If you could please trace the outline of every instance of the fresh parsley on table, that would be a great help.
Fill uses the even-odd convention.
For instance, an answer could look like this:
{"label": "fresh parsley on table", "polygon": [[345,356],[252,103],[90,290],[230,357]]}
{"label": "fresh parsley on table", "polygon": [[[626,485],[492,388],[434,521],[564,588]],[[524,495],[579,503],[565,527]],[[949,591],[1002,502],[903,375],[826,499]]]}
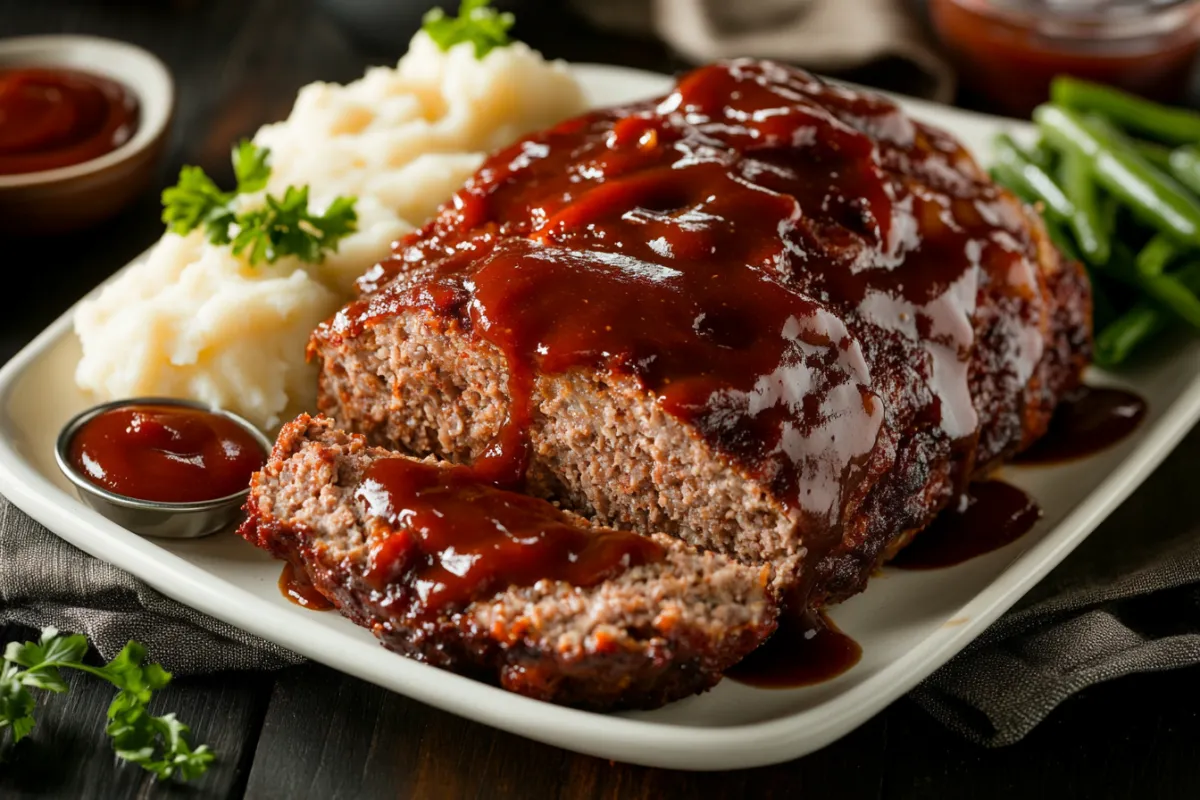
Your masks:
{"label": "fresh parsley on table", "polygon": [[309,263],[320,263],[328,250],[336,251],[340,240],[358,228],[354,197],[336,197],[323,214],[313,214],[308,207],[308,187],[287,187],[282,198],[267,194],[261,207],[238,211],[233,208],[236,196],[263,191],[270,176],[269,150],[244,139],[233,149],[232,158],[237,184],[233,191],[224,193],[200,167],[186,165],[181,171],[177,184],[162,192],[163,221],[172,232],[184,235],[202,227],[210,243],[229,246],[235,255],[243,255],[252,266],[262,262],[273,263],[283,256],[292,256]]}
{"label": "fresh parsley on table", "polygon": [[107,681],[120,690],[108,709],[106,733],[110,736],[116,757],[135,763],[164,780],[174,776],[187,780],[203,775],[216,756],[205,744],[193,749],[188,741],[189,728],[172,714],[156,717],[146,709],[153,692],[166,686],[172,676],[156,663],[145,663],[146,649],[140,644],[131,640],[114,659],[103,666],[95,667],[81,663],[88,646],[84,635],[61,635],[53,626],[42,630],[39,642],[8,643],[0,668],[0,737],[7,727],[15,743],[27,736],[34,727],[35,700],[30,688],[62,693],[69,689],[60,672],[61,668],[76,669]]}
{"label": "fresh parsley on table", "polygon": [[430,9],[423,18],[423,29],[441,50],[445,51],[462,42],[473,43],[475,58],[481,59],[494,48],[507,46],[510,42],[508,32],[515,22],[513,14],[506,12],[501,13],[490,7],[488,0],[461,0],[457,17],[449,17],[441,7]]}

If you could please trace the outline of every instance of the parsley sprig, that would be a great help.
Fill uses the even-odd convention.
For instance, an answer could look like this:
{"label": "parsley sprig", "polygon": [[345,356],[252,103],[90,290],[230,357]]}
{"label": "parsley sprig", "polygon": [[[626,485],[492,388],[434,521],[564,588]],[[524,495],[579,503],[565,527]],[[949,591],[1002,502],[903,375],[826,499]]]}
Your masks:
{"label": "parsley sprig", "polygon": [[146,649],[140,644],[131,640],[113,660],[99,668],[81,662],[88,648],[84,635],[61,635],[54,627],[46,627],[38,642],[8,643],[0,668],[0,736],[7,727],[15,743],[27,736],[34,727],[35,700],[29,688],[64,693],[69,689],[60,672],[64,668],[79,670],[107,681],[120,690],[108,709],[106,731],[119,758],[135,763],[164,780],[174,776],[187,780],[203,775],[216,756],[205,744],[193,749],[188,742],[189,728],[172,714],[156,718],[146,709],[153,692],[167,685],[172,676],[156,663],[145,663]]}
{"label": "parsley sprig", "polygon": [[508,32],[515,22],[513,14],[506,12],[501,13],[489,6],[489,0],[461,0],[457,17],[449,17],[441,7],[430,9],[423,18],[423,29],[442,51],[446,51],[456,44],[467,42],[473,43],[475,58],[481,59],[494,48],[506,46],[510,43]]}
{"label": "parsley sprig", "polygon": [[232,151],[232,160],[237,183],[234,191],[224,193],[200,167],[184,166],[177,184],[162,193],[163,210],[162,219],[170,231],[183,235],[202,227],[210,243],[230,246],[235,255],[244,255],[252,266],[262,262],[273,263],[283,256],[294,256],[307,263],[320,263],[328,250],[336,251],[340,240],[358,228],[354,197],[336,197],[322,215],[313,214],[308,207],[308,187],[287,187],[282,198],[267,194],[262,207],[236,212],[233,204],[237,196],[264,190],[271,174],[270,151],[244,139]]}

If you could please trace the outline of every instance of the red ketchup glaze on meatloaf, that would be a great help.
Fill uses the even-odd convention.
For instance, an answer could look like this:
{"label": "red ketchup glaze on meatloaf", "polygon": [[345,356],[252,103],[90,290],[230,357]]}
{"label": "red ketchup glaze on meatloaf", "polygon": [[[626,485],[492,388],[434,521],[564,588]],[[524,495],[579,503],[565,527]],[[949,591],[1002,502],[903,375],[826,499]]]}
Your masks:
{"label": "red ketchup glaze on meatloaf", "polygon": [[563,581],[580,588],[593,586],[630,568],[662,560],[663,549],[651,539],[632,532],[584,529],[544,500],[500,490],[479,481],[472,468],[439,466],[400,458],[375,460],[354,492],[373,518],[386,524],[372,545],[366,583],[390,596],[393,612],[412,619],[433,618],[511,587],[531,586],[540,580]]}
{"label": "red ketchup glaze on meatloaf", "polygon": [[[810,564],[840,542],[843,523],[889,465],[901,437],[922,436],[926,464],[952,462],[950,483],[961,489],[976,466],[1011,453],[1020,441],[1026,393],[1044,352],[1048,305],[1037,275],[1038,244],[1019,201],[993,184],[952,137],[911,120],[887,99],[826,84],[811,75],[767,62],[738,61],[698,69],[661,100],[594,112],[527,139],[493,156],[432,223],[359,281],[363,295],[317,333],[328,341],[358,335],[364,327],[408,309],[427,309],[456,321],[503,351],[509,370],[510,419],[477,466],[500,485],[519,486],[528,458],[529,397],[535,376],[583,367],[635,376],[662,406],[802,517]],[[1003,343],[986,354],[976,353],[976,304],[986,285],[997,323]],[[987,383],[988,423],[981,426],[970,374],[980,358],[987,359]],[[951,490],[938,488],[934,503],[944,504]]]}

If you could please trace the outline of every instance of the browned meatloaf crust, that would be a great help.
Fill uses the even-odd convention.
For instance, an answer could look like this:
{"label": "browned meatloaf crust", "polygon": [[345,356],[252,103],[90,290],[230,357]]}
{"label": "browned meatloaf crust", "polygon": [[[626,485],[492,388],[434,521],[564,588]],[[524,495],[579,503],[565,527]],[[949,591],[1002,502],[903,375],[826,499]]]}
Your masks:
{"label": "browned meatloaf crust", "polygon": [[[533,136],[493,156],[433,222],[397,245],[394,256],[361,279],[362,297],[317,331],[309,351],[321,364],[319,408],[345,428],[365,434],[370,442],[469,464],[479,458],[525,410],[513,404],[514,357],[534,361],[528,395],[526,490],[563,503],[600,524],[646,532],[662,531],[752,564],[771,563],[780,588],[798,588],[812,605],[833,602],[861,590],[872,569],[977,478],[1042,436],[1058,399],[1077,383],[1090,354],[1090,294],[1081,268],[1054,250],[1037,215],[992,181],[952,136],[910,119],[886,99],[829,86],[805,72],[745,59],[686,75],[667,98],[597,112]],[[789,494],[774,480],[782,448],[764,448],[759,460],[661,402],[669,387],[629,358],[578,360],[550,369],[501,344],[495,326],[527,323],[515,302],[500,323],[479,310],[488,303],[478,279],[506,258],[532,275],[550,259],[590,258],[588,276],[634,251],[638,268],[707,273],[731,286],[751,268],[775,289],[794,293],[798,318],[825,320],[829,337],[859,368],[833,362],[812,380],[841,381],[856,368],[864,413],[856,396],[828,413],[854,412],[862,420],[838,433],[867,437],[867,446],[842,463],[839,488],[801,479]],[[608,180],[677,180],[720,163],[722,194],[681,187],[682,202],[629,200],[612,214],[596,200]],[[697,263],[655,254],[707,219],[742,226]],[[573,295],[547,282],[524,297],[530,305],[551,296],[554,313],[567,321],[606,301],[592,277]],[[763,193],[794,203],[794,214],[762,234],[752,212],[734,221],[735,208],[759,202]],[[826,447],[829,431],[799,418],[829,398],[810,393],[782,425],[800,433],[800,447]],[[617,334],[637,324],[638,298],[608,305]],[[732,316],[753,327],[763,308],[744,302]],[[750,263],[743,250],[774,243],[769,260]],[[658,302],[662,282],[638,284],[644,303]],[[571,204],[587,206],[598,221],[570,218]],[[764,383],[726,386],[746,398]],[[808,390],[785,381],[777,392]],[[811,500],[814,486],[827,505]]]}
{"label": "browned meatloaf crust", "polygon": [[[514,586],[419,622],[398,614],[391,590],[370,586],[366,577],[372,545],[387,535],[355,492],[371,462],[400,455],[367,445],[361,436],[338,432],[329,420],[305,415],[283,427],[268,464],[253,479],[242,536],[305,572],[316,588],[356,623],[372,629],[385,646],[416,659],[502,685],[506,689],[540,699],[591,709],[650,708],[712,687],[726,669],[764,641],[775,629],[777,606],[768,592],[769,568],[746,566],[714,553],[700,553],[667,535],[652,536],[665,549],[663,560],[629,568],[617,576],[585,588],[544,580],[530,586]],[[580,526],[591,528],[588,522],[570,515]]]}

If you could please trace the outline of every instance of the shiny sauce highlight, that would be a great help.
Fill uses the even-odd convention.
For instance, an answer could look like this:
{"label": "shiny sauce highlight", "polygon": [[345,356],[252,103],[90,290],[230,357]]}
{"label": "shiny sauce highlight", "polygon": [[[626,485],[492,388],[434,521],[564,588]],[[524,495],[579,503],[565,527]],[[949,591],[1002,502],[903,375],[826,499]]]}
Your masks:
{"label": "shiny sauce highlight", "polygon": [[[509,369],[510,418],[477,467],[497,484],[520,487],[527,463],[534,376],[588,367],[631,378],[769,493],[799,513],[813,564],[839,539],[849,503],[863,495],[872,457],[876,476],[885,468],[893,439],[903,431],[929,439],[931,458],[948,460],[978,442],[981,463],[1000,455],[980,427],[969,385],[976,299],[986,284],[999,294],[1022,345],[999,355],[989,371],[1018,398],[1041,356],[1041,300],[1035,270],[1036,251],[1018,201],[994,186],[952,137],[912,121],[886,98],[839,89],[801,72],[762,61],[736,61],[695,70],[661,100],[595,112],[524,140],[492,156],[435,220],[359,281],[364,297],[338,314],[322,335],[351,335],[404,309],[428,309],[477,334],[503,352]],[[996,409],[1008,428],[1019,424],[1020,407]]]}
{"label": "shiny sauce highlight", "polygon": [[725,676],[737,682],[760,688],[781,689],[802,687],[827,681],[849,670],[861,659],[862,649],[852,638],[841,632],[823,612],[808,611],[799,613],[786,609],[780,618],[779,626],[770,639],[744,659],[725,672]]}
{"label": "shiny sauce highlight", "polygon": [[923,530],[889,563],[893,566],[906,569],[933,569],[956,565],[1010,544],[1032,529],[1041,516],[1041,509],[1033,499],[1020,489],[997,479],[972,484],[956,505],[942,511],[927,528]]}
{"label": "shiny sauce highlight", "polygon": [[68,449],[71,465],[95,485],[120,495],[141,500],[182,503],[208,501],[232,495],[247,489],[251,475],[263,466],[267,456],[259,441],[239,424],[225,416],[200,409],[171,405],[133,404],[110,409],[88,420],[75,434]]}
{"label": "shiny sauce highlight", "polygon": [[576,587],[592,586],[635,566],[661,560],[664,551],[654,540],[634,533],[585,528],[546,501],[496,488],[484,482],[470,467],[437,465],[390,457],[372,462],[355,492],[371,520],[367,584],[389,595],[388,604],[410,618],[434,618],[511,587],[531,586],[541,580],[564,581]]}
{"label": "shiny sauce highlight", "polygon": [[309,610],[320,611],[334,608],[334,604],[316,589],[311,580],[303,568],[298,569],[290,562],[285,562],[278,583],[281,594],[291,602]]}
{"label": "shiny sauce highlight", "polygon": [[1016,463],[1027,464],[1059,463],[1089,456],[1113,446],[1136,430],[1144,418],[1147,410],[1147,403],[1135,393],[1119,389],[1081,386],[1066,397],[1056,408],[1047,433],[1031,447],[1016,458]]}
{"label": "shiny sauce highlight", "polygon": [[0,69],[0,175],[23,174],[71,166],[92,160],[115,150],[131,139],[139,125],[139,104],[136,97],[124,86],[110,79],[71,69],[33,67],[20,69]]}

